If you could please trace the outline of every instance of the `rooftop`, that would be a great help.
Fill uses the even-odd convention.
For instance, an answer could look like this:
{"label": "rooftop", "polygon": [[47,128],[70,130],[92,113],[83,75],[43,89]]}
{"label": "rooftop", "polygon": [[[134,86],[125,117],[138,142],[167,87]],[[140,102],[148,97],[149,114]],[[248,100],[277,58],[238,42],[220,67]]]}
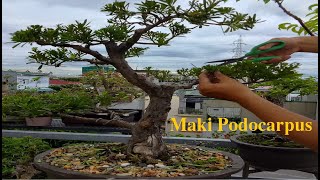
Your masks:
{"label": "rooftop", "polygon": [[50,79],[49,82],[50,85],[67,85],[71,84],[75,85],[82,84],[79,82],[68,81],[62,80],[54,79]]}

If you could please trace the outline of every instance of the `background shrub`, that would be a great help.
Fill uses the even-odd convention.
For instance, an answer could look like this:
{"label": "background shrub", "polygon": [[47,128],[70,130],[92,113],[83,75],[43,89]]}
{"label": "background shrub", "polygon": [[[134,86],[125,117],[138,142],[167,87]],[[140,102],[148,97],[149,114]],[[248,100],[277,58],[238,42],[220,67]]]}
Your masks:
{"label": "background shrub", "polygon": [[47,150],[51,149],[49,143],[43,141],[43,140],[35,138],[29,137],[18,138],[12,137],[2,137],[2,177],[9,178],[14,176],[16,165],[26,165],[33,161],[34,157],[38,154]]}

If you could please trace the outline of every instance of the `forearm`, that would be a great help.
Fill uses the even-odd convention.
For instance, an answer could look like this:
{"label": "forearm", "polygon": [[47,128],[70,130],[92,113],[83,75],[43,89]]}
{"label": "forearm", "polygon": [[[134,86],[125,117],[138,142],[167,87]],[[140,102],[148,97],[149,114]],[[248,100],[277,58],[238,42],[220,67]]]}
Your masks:
{"label": "forearm", "polygon": [[[313,149],[314,151],[318,151],[318,122],[314,120],[308,118],[292,112],[288,110],[274,104],[259,96],[252,92],[248,93],[248,95],[243,97],[244,98],[239,99],[238,103],[253,113],[262,120],[266,122],[293,122],[295,127],[297,122],[302,123],[312,122],[311,128],[312,126],[312,131],[298,131],[295,129],[289,132],[288,138],[289,138],[299,143],[303,144],[307,147]],[[285,129],[283,125],[278,133],[285,135]]]}
{"label": "forearm", "polygon": [[306,36],[302,37],[294,37],[297,41],[299,45],[299,50],[300,48],[299,52],[309,52],[318,53],[318,36]]}

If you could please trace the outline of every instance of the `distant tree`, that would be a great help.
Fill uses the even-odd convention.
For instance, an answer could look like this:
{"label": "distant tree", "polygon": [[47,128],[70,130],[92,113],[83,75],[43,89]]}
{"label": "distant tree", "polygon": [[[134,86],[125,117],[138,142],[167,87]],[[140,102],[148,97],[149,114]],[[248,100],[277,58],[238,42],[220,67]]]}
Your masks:
{"label": "distant tree", "polygon": [[301,96],[313,94],[317,94],[318,92],[318,83],[315,77],[301,78],[303,77],[301,75],[289,78],[283,78],[259,84],[259,86],[271,86],[271,88],[266,92],[261,93],[265,98],[281,106],[283,106],[283,104],[287,95],[295,91],[298,91],[300,95]]}
{"label": "distant tree", "polygon": [[[118,102],[129,102],[136,98],[141,96],[142,94],[142,90],[134,86],[125,79],[120,73],[114,72],[108,71],[110,72],[105,72],[101,70],[97,71],[91,71],[87,73],[81,78],[81,82],[85,85],[89,85],[93,87],[99,100],[101,105],[105,106],[109,106],[111,103]],[[103,87],[103,90],[99,88]]]}

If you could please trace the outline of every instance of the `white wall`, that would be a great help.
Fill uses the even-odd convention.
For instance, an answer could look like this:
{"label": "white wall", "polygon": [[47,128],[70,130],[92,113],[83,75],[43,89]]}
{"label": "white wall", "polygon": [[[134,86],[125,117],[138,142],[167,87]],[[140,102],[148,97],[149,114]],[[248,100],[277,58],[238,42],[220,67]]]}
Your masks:
{"label": "white wall", "polygon": [[[49,76],[24,76],[22,75],[17,77],[17,89],[20,90],[31,88],[48,87],[49,87]],[[35,78],[37,78],[40,77],[40,79],[36,81],[35,82]]]}

